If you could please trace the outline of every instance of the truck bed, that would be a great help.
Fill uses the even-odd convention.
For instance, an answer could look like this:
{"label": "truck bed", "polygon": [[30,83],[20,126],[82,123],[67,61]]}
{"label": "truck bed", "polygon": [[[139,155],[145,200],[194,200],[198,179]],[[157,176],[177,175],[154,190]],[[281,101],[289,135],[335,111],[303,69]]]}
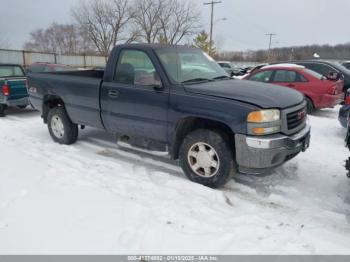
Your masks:
{"label": "truck bed", "polygon": [[30,84],[30,88],[34,88],[37,92],[35,94],[31,94],[31,100],[35,108],[40,108],[46,96],[50,96],[65,97],[65,107],[72,121],[79,124],[91,126],[99,128],[103,128],[103,127],[100,115],[100,89],[104,72],[101,70],[86,70],[84,71],[73,71],[49,73],[32,73],[28,75],[28,77]]}

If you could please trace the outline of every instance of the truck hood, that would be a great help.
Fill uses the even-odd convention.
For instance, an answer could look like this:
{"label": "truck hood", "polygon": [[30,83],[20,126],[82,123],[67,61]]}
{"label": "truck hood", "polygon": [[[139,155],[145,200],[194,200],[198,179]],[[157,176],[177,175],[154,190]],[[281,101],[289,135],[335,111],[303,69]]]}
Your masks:
{"label": "truck hood", "polygon": [[283,109],[302,103],[304,96],[303,94],[290,88],[269,84],[260,83],[246,80],[224,80],[222,81],[218,81],[189,85],[185,85],[185,90],[190,93],[199,94],[231,99],[252,104],[262,108],[276,108]]}

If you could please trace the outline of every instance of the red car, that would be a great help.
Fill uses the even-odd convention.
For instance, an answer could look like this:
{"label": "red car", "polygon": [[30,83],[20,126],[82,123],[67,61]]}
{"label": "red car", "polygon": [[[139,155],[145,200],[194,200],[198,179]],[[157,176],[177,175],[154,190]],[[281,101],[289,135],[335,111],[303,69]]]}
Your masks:
{"label": "red car", "polygon": [[331,80],[317,73],[302,66],[289,64],[282,64],[278,65],[269,65],[262,68],[245,77],[244,80],[248,80],[269,83],[288,87],[299,91],[305,95],[308,103],[308,112],[311,112],[317,109],[327,108],[331,108],[341,103],[344,99],[343,87],[344,83],[342,80],[338,79]]}

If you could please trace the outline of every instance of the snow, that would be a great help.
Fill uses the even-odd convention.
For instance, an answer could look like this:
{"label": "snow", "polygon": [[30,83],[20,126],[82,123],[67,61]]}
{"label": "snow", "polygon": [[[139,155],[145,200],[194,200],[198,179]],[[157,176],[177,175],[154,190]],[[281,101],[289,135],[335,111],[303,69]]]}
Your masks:
{"label": "snow", "polygon": [[261,69],[268,69],[272,68],[272,69],[277,67],[284,68],[296,68],[305,69],[305,66],[303,66],[295,64],[284,63],[282,64],[274,64],[265,66]]}
{"label": "snow", "polygon": [[344,146],[345,130],[337,123],[338,108],[316,112],[310,119],[312,126],[312,143],[310,149],[274,172],[271,176],[263,177],[238,176],[223,189],[214,190],[189,182],[175,163],[161,153],[141,151],[114,144],[112,136],[98,130],[88,128],[80,133],[80,140],[74,146],[61,146],[52,142],[37,112],[12,110],[6,118],[0,120],[1,169],[0,174],[0,254],[248,254],[350,254],[350,206],[350,182],[345,176],[344,161],[350,153]]}

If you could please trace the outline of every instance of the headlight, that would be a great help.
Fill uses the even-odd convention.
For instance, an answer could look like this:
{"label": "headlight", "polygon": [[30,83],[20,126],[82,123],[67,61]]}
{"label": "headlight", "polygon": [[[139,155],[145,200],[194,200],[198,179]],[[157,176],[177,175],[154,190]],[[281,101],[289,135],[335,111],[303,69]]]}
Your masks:
{"label": "headlight", "polygon": [[279,110],[272,109],[270,110],[264,110],[252,112],[248,115],[247,119],[248,125],[248,133],[252,135],[265,135],[279,133],[281,130],[281,114]]}
{"label": "headlight", "polygon": [[274,110],[274,109],[272,110],[265,110],[252,112],[248,115],[248,119],[246,120],[250,123],[263,123],[279,121],[281,117],[280,111],[278,110]]}

